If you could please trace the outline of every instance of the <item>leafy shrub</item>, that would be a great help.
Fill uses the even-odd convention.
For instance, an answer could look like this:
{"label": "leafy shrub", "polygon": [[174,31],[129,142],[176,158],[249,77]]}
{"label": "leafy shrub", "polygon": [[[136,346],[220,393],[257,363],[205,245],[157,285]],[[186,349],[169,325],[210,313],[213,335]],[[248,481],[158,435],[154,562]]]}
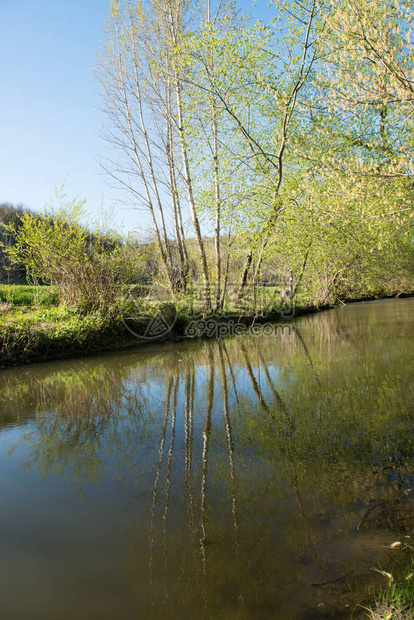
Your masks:
{"label": "leafy shrub", "polygon": [[73,202],[64,206],[52,217],[39,217],[29,213],[23,215],[18,228],[13,224],[9,224],[9,230],[14,234],[15,245],[7,249],[8,256],[13,263],[24,265],[29,278],[35,282],[39,281],[48,282],[56,287],[60,300],[84,313],[99,311],[110,314],[114,312],[123,285],[129,281],[131,271],[136,269],[138,256],[114,234],[109,237],[98,232],[92,233],[80,222],[83,217],[83,202]]}

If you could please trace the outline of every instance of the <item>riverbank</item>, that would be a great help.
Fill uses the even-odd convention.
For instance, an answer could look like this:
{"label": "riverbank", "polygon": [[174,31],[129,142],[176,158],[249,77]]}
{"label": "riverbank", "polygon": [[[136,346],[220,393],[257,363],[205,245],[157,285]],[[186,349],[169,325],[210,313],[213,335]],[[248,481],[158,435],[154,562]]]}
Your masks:
{"label": "riverbank", "polygon": [[[311,304],[301,303],[268,308],[264,311],[249,311],[244,308],[236,309],[218,314],[211,313],[207,315],[168,303],[155,304],[140,315],[135,307],[127,304],[116,313],[105,315],[98,312],[82,314],[73,309],[62,306],[54,306],[49,303],[53,296],[44,305],[27,306],[22,303],[16,304],[0,301],[0,368],[66,358],[86,356],[106,351],[114,351],[133,348],[156,343],[198,338],[218,338],[249,333],[286,327],[292,319],[332,308],[336,305],[315,306]],[[378,298],[367,297],[362,299],[350,299],[340,300],[337,305],[373,300]],[[414,293],[410,292],[400,296],[409,297]]]}
{"label": "riverbank", "polygon": [[[106,316],[99,313],[80,315],[64,308],[55,308],[33,311],[26,309],[11,311],[0,322],[0,369],[12,366],[93,354],[106,351],[113,351],[138,347],[157,343],[196,338],[210,338],[239,335],[261,325],[287,323],[289,319],[276,310],[269,312],[265,315],[251,314],[227,314],[203,316],[189,316],[184,313],[177,313],[171,304],[159,308],[153,315],[143,316],[122,315]],[[319,311],[315,307],[296,307],[294,316]]]}

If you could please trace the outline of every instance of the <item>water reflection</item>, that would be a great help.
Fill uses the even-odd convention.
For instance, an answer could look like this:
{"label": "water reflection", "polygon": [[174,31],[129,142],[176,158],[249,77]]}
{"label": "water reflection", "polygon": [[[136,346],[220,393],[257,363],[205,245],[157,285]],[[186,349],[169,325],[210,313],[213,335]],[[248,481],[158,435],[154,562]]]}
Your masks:
{"label": "water reflection", "polygon": [[[123,618],[142,617],[275,617],[279,618],[350,617],[349,605],[366,593],[361,585],[376,559],[386,563],[392,553],[383,546],[413,531],[413,391],[411,340],[413,334],[412,299],[352,306],[298,320],[276,337],[255,337],[197,343],[183,343],[95,359],[5,371],[0,377],[0,429],[20,428],[8,441],[9,459],[38,476],[46,504],[53,501],[55,478],[68,485],[93,508],[98,493],[117,508],[122,520],[103,515],[111,528],[112,544],[105,547],[108,566],[113,562],[113,547],[120,543],[126,527],[130,549],[123,559],[123,572],[130,589],[122,592]],[[89,600],[88,618],[104,618],[106,614]],[[82,569],[64,555],[67,574]],[[69,618],[73,612],[70,596],[60,617]],[[39,613],[47,611],[47,599],[36,602]],[[74,514],[86,509],[79,500],[71,508]],[[59,532],[63,540],[67,534],[64,524]],[[9,583],[10,598],[16,585]]]}

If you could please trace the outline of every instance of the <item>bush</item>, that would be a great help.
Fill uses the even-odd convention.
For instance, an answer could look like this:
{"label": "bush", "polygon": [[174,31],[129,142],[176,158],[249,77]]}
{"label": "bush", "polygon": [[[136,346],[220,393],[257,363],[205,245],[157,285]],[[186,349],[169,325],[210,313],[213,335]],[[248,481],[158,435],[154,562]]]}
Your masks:
{"label": "bush", "polygon": [[30,280],[34,282],[43,281],[56,286],[60,300],[84,313],[98,311],[109,314],[113,313],[122,287],[130,278],[130,271],[136,270],[137,256],[114,234],[110,236],[91,232],[81,223],[83,203],[73,202],[64,206],[52,217],[39,217],[29,213],[22,215],[19,227],[14,224],[7,225],[15,239],[15,245],[6,250],[12,262],[16,264],[22,263],[25,267]]}

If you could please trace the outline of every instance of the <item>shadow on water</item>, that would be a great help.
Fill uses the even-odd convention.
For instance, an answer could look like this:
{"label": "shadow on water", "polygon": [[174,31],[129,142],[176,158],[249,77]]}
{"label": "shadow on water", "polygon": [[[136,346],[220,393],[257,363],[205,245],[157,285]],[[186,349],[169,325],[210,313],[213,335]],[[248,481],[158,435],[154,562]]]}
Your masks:
{"label": "shadow on water", "polygon": [[[296,320],[275,336],[253,336],[220,341],[171,344],[134,352],[4,371],[0,376],[0,448],[5,456],[0,457],[1,526],[4,540],[0,545],[0,574],[5,591],[0,601],[0,611],[25,619],[29,609],[42,618],[70,618],[81,610],[90,618],[174,617],[239,618],[349,618],[357,602],[365,600],[375,577],[371,567],[379,560],[386,567],[400,551],[388,549],[390,544],[412,534],[414,512],[412,335],[414,299],[355,305]],[[32,589],[21,584],[33,561],[43,568]],[[49,585],[59,590],[59,611],[53,605]],[[27,538],[31,541],[28,549],[9,542]]]}

